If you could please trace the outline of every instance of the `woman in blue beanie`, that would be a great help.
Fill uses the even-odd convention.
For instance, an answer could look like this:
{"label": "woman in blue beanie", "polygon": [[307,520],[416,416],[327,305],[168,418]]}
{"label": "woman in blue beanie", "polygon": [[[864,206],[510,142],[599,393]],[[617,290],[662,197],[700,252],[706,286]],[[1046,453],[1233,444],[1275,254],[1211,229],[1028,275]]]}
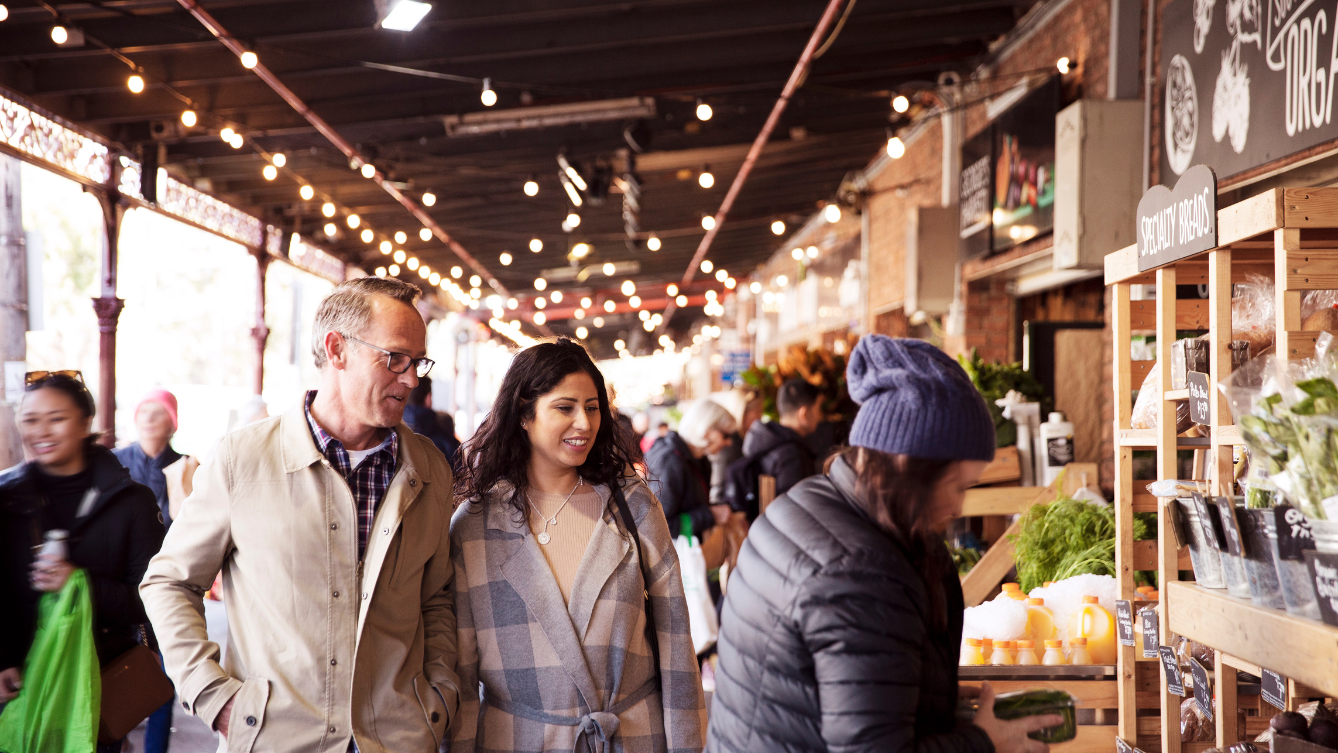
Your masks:
{"label": "woman in blue beanie", "polygon": [[730,579],[721,623],[717,685],[709,722],[707,753],[737,753],[781,750],[904,753],[1045,753],[1047,747],[1026,734],[1061,722],[1057,715],[1002,722],[993,713],[994,694],[988,683],[979,690],[979,711],[973,723],[956,718],[959,695],[975,695],[975,688],[958,690],[957,667],[962,628],[963,597],[958,576],[942,539],[946,526],[960,514],[965,490],[975,484],[994,453],[994,428],[985,404],[961,368],[943,352],[923,341],[871,335],[859,341],[846,371],[850,394],[861,405],[850,434],[851,447],[830,461],[826,474],[807,479],[773,502],[752,527]]}

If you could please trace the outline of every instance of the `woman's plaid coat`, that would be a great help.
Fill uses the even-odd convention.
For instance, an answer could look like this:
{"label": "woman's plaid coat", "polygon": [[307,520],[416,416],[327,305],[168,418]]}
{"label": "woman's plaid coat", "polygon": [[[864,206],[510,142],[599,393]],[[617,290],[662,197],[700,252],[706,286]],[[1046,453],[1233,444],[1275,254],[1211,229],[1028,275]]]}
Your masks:
{"label": "woman's plaid coat", "polygon": [[649,587],[660,655],[658,682],[646,633],[642,568],[606,485],[596,488],[606,505],[602,525],[597,525],[578,569],[569,604],[564,604],[558,585],[524,517],[506,500],[512,489],[500,486],[482,500],[463,503],[453,518],[451,529],[461,688],[460,710],[451,725],[450,753],[588,751],[640,753],[699,753],[705,745],[706,712],[677,557],[662,508],[641,479],[632,476],[623,481],[624,495],[637,526],[651,581]]}

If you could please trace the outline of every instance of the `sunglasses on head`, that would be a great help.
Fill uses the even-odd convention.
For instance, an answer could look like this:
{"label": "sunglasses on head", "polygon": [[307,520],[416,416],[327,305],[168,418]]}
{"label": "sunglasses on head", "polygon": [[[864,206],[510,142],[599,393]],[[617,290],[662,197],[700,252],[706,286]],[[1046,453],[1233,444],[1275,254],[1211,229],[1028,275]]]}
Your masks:
{"label": "sunglasses on head", "polygon": [[77,381],[82,384],[84,383],[81,371],[77,370],[60,370],[58,371],[34,371],[25,373],[25,386],[30,386],[45,381],[58,378],[67,378]]}

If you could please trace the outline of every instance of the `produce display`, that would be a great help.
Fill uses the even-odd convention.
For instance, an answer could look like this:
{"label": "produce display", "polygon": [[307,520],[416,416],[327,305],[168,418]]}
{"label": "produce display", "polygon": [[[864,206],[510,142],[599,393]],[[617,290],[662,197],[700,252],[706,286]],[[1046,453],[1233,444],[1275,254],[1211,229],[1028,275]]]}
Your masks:
{"label": "produce display", "polygon": [[[1086,574],[1057,582],[1050,582],[1027,593],[1016,583],[1005,583],[995,599],[965,610],[960,664],[1003,666],[1028,665],[1112,665],[1116,659],[1116,628],[1114,616],[1115,582],[1111,576]],[[1150,592],[1143,592],[1142,598],[1151,598]]]}
{"label": "produce display", "polygon": [[[1058,581],[1082,574],[1115,575],[1115,523],[1113,509],[1107,505],[1097,505],[1065,495],[1050,503],[1033,505],[1021,518],[1019,533],[1012,538],[1019,582],[1023,590],[1029,592],[1048,581]],[[1134,526],[1135,539],[1147,539],[1155,524],[1155,513],[1140,513],[1135,515]]]}
{"label": "produce display", "polygon": [[1331,750],[1338,750],[1338,716],[1323,703],[1313,702],[1302,706],[1299,711],[1286,711],[1276,714],[1270,721],[1270,729],[1258,737],[1254,743],[1269,744],[1274,737],[1280,736],[1303,741]]}
{"label": "produce display", "polygon": [[984,399],[994,421],[997,447],[1005,447],[1017,444],[1017,425],[1004,417],[1002,408],[995,402],[1002,399],[1012,390],[1025,396],[1029,401],[1041,403],[1043,414],[1049,411],[1049,404],[1044,395],[1044,389],[1034,376],[1019,364],[988,363],[979,357],[977,351],[973,349],[970,358],[960,354],[957,359]]}

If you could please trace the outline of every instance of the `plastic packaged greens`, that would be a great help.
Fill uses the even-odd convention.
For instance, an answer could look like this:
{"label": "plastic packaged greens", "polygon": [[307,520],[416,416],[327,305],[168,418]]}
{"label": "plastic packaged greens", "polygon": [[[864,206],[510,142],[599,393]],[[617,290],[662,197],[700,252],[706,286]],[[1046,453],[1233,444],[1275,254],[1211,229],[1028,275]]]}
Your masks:
{"label": "plastic packaged greens", "polygon": [[[1054,714],[1060,715],[1064,720],[1061,724],[1030,733],[1029,738],[1049,744],[1068,742],[1076,737],[1076,702],[1073,696],[1064,691],[1047,689],[1035,689],[1001,694],[995,697],[994,713],[998,719],[1013,720],[1031,716]],[[978,700],[974,698],[964,698],[959,701],[958,716],[968,721],[974,720],[978,707]]]}

